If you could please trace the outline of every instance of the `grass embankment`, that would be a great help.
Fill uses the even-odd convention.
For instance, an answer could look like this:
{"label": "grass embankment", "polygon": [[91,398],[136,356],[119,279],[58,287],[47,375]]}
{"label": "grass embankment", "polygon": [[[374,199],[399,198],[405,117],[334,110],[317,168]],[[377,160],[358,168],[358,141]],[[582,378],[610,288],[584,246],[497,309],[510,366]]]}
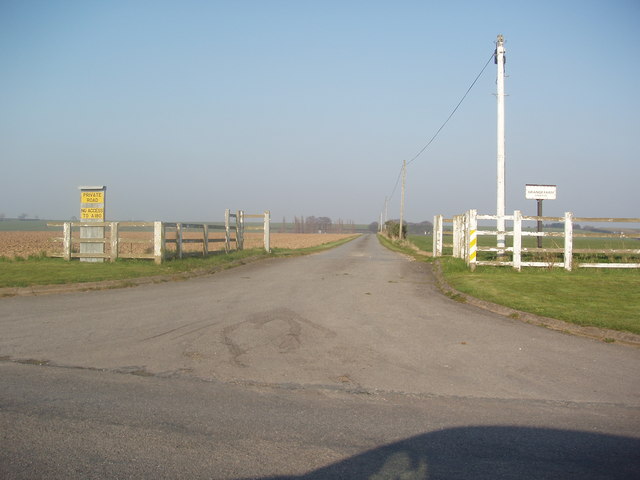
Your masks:
{"label": "grass embankment", "polygon": [[443,274],[447,282],[454,288],[471,296],[518,310],[566,321],[584,326],[592,326],[640,334],[640,273],[636,270],[601,269],[581,269],[570,272],[560,269],[527,268],[520,272],[507,267],[478,267],[475,272],[470,272],[462,260],[450,258],[441,260]]}
{"label": "grass embankment", "polygon": [[270,254],[261,249],[254,249],[217,254],[204,258],[197,256],[168,260],[159,266],[148,260],[120,260],[115,262],[93,263],[74,261],[67,261],[58,258],[36,257],[9,259],[0,257],[0,287],[25,287],[37,285],[55,285],[73,283],[96,282],[114,280],[123,280],[142,277],[167,276],[197,271],[212,272],[262,258],[302,255],[314,253],[338,246],[355,238],[355,236],[341,240],[303,249],[273,249]]}
{"label": "grass embankment", "polygon": [[[507,267],[478,267],[475,272],[470,272],[462,260],[444,257],[440,260],[445,280],[454,288],[464,293],[480,299],[512,308],[585,326],[592,326],[640,334],[640,271],[633,269],[579,269],[569,272],[562,269],[526,268],[519,272]],[[431,251],[431,236],[410,236],[409,240],[420,249]]]}

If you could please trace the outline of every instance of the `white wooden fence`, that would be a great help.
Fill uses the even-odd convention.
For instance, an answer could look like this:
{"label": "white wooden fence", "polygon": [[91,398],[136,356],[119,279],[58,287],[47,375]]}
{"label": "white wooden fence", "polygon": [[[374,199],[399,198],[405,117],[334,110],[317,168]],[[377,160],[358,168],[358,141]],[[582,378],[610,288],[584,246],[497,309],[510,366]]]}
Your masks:
{"label": "white wooden fence", "polygon": [[[266,211],[263,215],[245,215],[243,210],[233,214],[227,209],[225,213],[225,225],[210,223],[130,222],[52,222],[47,225],[62,227],[64,236],[55,240],[62,241],[62,253],[50,255],[68,260],[75,258],[96,258],[107,259],[113,262],[120,258],[152,259],[159,264],[167,258],[167,244],[175,244],[176,257],[183,258],[186,244],[201,244],[201,252],[204,257],[210,254],[209,243],[224,242],[225,253],[229,253],[234,242],[236,250],[242,250],[244,246],[245,218],[265,218],[260,229],[264,230],[264,249],[270,253],[270,212]],[[74,232],[85,226],[98,227],[105,227],[105,238],[79,238]],[[101,243],[110,247],[108,253],[79,253],[79,243]],[[143,232],[142,238],[122,236],[123,230]],[[142,248],[131,248],[129,252],[124,251],[122,245],[142,244]],[[224,230],[224,237],[213,236],[209,234]]]}
{"label": "white wooden fence", "polygon": [[[262,214],[243,214],[242,220],[243,232],[245,228],[248,231],[263,231],[263,240],[265,252],[271,253],[270,240],[270,211],[266,211]],[[262,225],[252,225],[244,226],[244,219],[249,219],[251,218],[258,218],[263,219]]]}
{"label": "white wooden fence", "polygon": [[[586,232],[574,233],[574,222],[603,223],[640,223],[640,218],[606,218],[574,217],[571,212],[565,213],[564,217],[549,217],[523,216],[520,211],[515,211],[513,215],[504,216],[504,220],[512,222],[512,230],[501,231],[478,227],[478,220],[497,220],[497,215],[478,215],[476,210],[469,210],[465,214],[455,216],[451,219],[444,219],[442,215],[434,216],[433,243],[433,257],[443,256],[443,247],[452,247],[454,257],[463,258],[473,271],[477,265],[510,266],[519,271],[524,267],[559,267],[571,271],[574,267],[581,268],[639,268],[640,248],[575,248],[575,238],[596,238],[640,240],[640,236],[621,232]],[[523,246],[523,237],[549,237],[562,239],[562,248],[535,248]],[[478,236],[496,236],[500,234],[512,239],[512,246],[503,248],[478,246]],[[523,222],[537,222],[540,221],[561,222],[564,227],[562,231],[547,231],[540,232],[523,229]],[[584,262],[576,260],[585,255],[606,255],[610,259],[625,256],[629,257],[635,261]],[[451,244],[444,244],[444,223],[452,223],[450,234],[453,238]],[[478,252],[494,252],[496,258],[491,260],[478,260]],[[547,258],[535,260],[523,260],[523,255],[532,254]],[[556,260],[560,254],[562,261]]]}

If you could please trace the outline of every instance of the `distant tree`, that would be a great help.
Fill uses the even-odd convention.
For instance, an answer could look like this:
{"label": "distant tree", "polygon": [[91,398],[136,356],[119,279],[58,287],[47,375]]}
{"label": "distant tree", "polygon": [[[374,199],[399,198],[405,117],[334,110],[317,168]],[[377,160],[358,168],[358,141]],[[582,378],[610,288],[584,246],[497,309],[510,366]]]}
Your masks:
{"label": "distant tree", "polygon": [[318,218],[317,219],[317,224],[318,230],[323,231],[321,232],[326,233],[330,231],[332,224],[332,220],[328,217],[320,217]]}
{"label": "distant tree", "polygon": [[582,229],[589,232],[604,233],[609,233],[608,230],[603,229],[599,228],[590,225],[586,225],[582,227]]}
{"label": "distant tree", "polygon": [[317,220],[315,216],[309,216],[305,218],[305,233],[316,233],[318,229],[317,226]]}
{"label": "distant tree", "polygon": [[[564,230],[565,226],[563,222],[555,222],[553,223],[545,223],[543,227],[555,229]],[[576,230],[580,230],[582,227],[578,224],[573,223],[573,229]]]}
{"label": "distant tree", "polygon": [[25,220],[28,216],[28,214],[24,213],[23,213],[18,216],[19,221],[20,220]]}
{"label": "distant tree", "polygon": [[374,233],[378,232],[379,224],[378,222],[373,222],[369,224],[368,229],[369,231]]}
{"label": "distant tree", "polygon": [[[400,238],[400,228],[399,221],[394,220],[390,220],[385,223],[385,230],[388,236],[394,238]],[[402,238],[406,238],[407,232],[407,227],[406,223],[403,223],[402,234]]]}
{"label": "distant tree", "polygon": [[0,221],[3,221],[6,217],[4,213],[0,213]]}
{"label": "distant tree", "polygon": [[408,222],[407,224],[408,232],[411,234],[417,234],[424,235],[425,232],[430,233],[433,231],[433,226],[432,222],[428,221],[423,221],[419,223],[414,223]]}

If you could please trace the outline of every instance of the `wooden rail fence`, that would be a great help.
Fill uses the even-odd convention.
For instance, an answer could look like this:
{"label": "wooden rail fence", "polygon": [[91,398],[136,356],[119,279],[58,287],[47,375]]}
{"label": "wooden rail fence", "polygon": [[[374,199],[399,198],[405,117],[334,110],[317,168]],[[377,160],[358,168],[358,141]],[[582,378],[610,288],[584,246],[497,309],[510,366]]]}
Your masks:
{"label": "wooden rail fence", "polygon": [[[203,257],[211,253],[209,246],[210,243],[224,242],[224,250],[228,254],[235,243],[235,250],[243,250],[244,246],[245,218],[264,218],[263,223],[259,228],[264,231],[264,249],[270,253],[270,212],[266,211],[261,215],[247,215],[242,211],[232,213],[226,209],[224,226],[216,223],[148,222],[53,222],[47,225],[62,227],[62,237],[55,239],[62,242],[62,252],[51,256],[64,258],[65,260],[95,258],[113,261],[123,258],[138,259],[152,259],[159,264],[168,258],[167,244],[175,244],[175,256],[183,258],[186,244],[200,244]],[[80,238],[77,234],[82,227],[103,227],[105,231],[104,238]],[[80,253],[80,243],[100,243],[104,245],[103,253]],[[122,249],[123,245],[140,245],[140,249],[131,247],[129,253]],[[141,236],[126,236],[125,232],[142,232]],[[221,231],[225,232],[223,237],[211,235]]]}
{"label": "wooden rail fence", "polygon": [[[574,217],[572,212],[568,212],[562,217],[525,216],[519,211],[515,211],[513,215],[508,215],[503,218],[512,223],[512,230],[500,231],[496,229],[478,228],[478,221],[487,220],[497,220],[497,215],[478,215],[476,210],[470,210],[465,213],[446,220],[441,214],[434,217],[433,240],[433,257],[443,256],[444,248],[451,247],[453,257],[463,258],[473,271],[477,265],[510,266],[520,271],[522,267],[559,267],[570,271],[574,268],[640,268],[640,248],[576,248],[575,238],[610,239],[640,241],[640,234],[604,231],[574,232],[574,224],[578,222],[601,223],[631,223],[640,224],[640,218],[618,218]],[[525,237],[544,237],[561,239],[562,247],[545,248],[529,247],[522,244]],[[501,248],[478,245],[478,236],[496,236],[500,233],[511,239],[512,246]],[[538,222],[541,221],[562,223],[563,227],[562,231],[544,231],[540,232],[523,229],[523,222]],[[606,262],[590,261],[579,261],[589,255],[596,257],[608,257]],[[495,258],[491,259],[478,258],[478,253],[492,253]],[[443,228],[446,223],[452,224],[450,231]],[[452,237],[451,243],[445,243],[445,236]],[[614,261],[625,257],[626,261]]]}

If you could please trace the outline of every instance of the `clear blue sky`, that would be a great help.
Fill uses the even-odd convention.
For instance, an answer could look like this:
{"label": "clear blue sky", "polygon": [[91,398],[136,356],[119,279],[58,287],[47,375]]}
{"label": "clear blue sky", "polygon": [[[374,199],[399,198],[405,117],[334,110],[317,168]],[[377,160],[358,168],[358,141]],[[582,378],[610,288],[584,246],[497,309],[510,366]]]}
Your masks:
{"label": "clear blue sky", "polygon": [[[255,213],[270,209],[274,220],[313,215],[366,223],[378,220],[386,196],[392,195],[403,159],[410,160],[436,132],[493,53],[497,34],[504,34],[506,51],[507,210],[535,214],[535,201],[523,199],[525,183],[558,184],[558,200],[545,202],[545,214],[557,215],[569,210],[580,216],[640,217],[640,4],[639,0],[521,1],[308,1],[262,0],[190,1],[0,0],[0,213],[62,220],[79,215],[79,185],[107,185],[108,219],[175,220],[221,220],[225,207]],[[410,221],[431,220],[434,214],[452,215],[474,207],[481,213],[495,213],[496,137],[495,66],[492,62],[438,138],[407,170],[406,218]],[[399,217],[399,186],[390,201],[389,217]]]}

